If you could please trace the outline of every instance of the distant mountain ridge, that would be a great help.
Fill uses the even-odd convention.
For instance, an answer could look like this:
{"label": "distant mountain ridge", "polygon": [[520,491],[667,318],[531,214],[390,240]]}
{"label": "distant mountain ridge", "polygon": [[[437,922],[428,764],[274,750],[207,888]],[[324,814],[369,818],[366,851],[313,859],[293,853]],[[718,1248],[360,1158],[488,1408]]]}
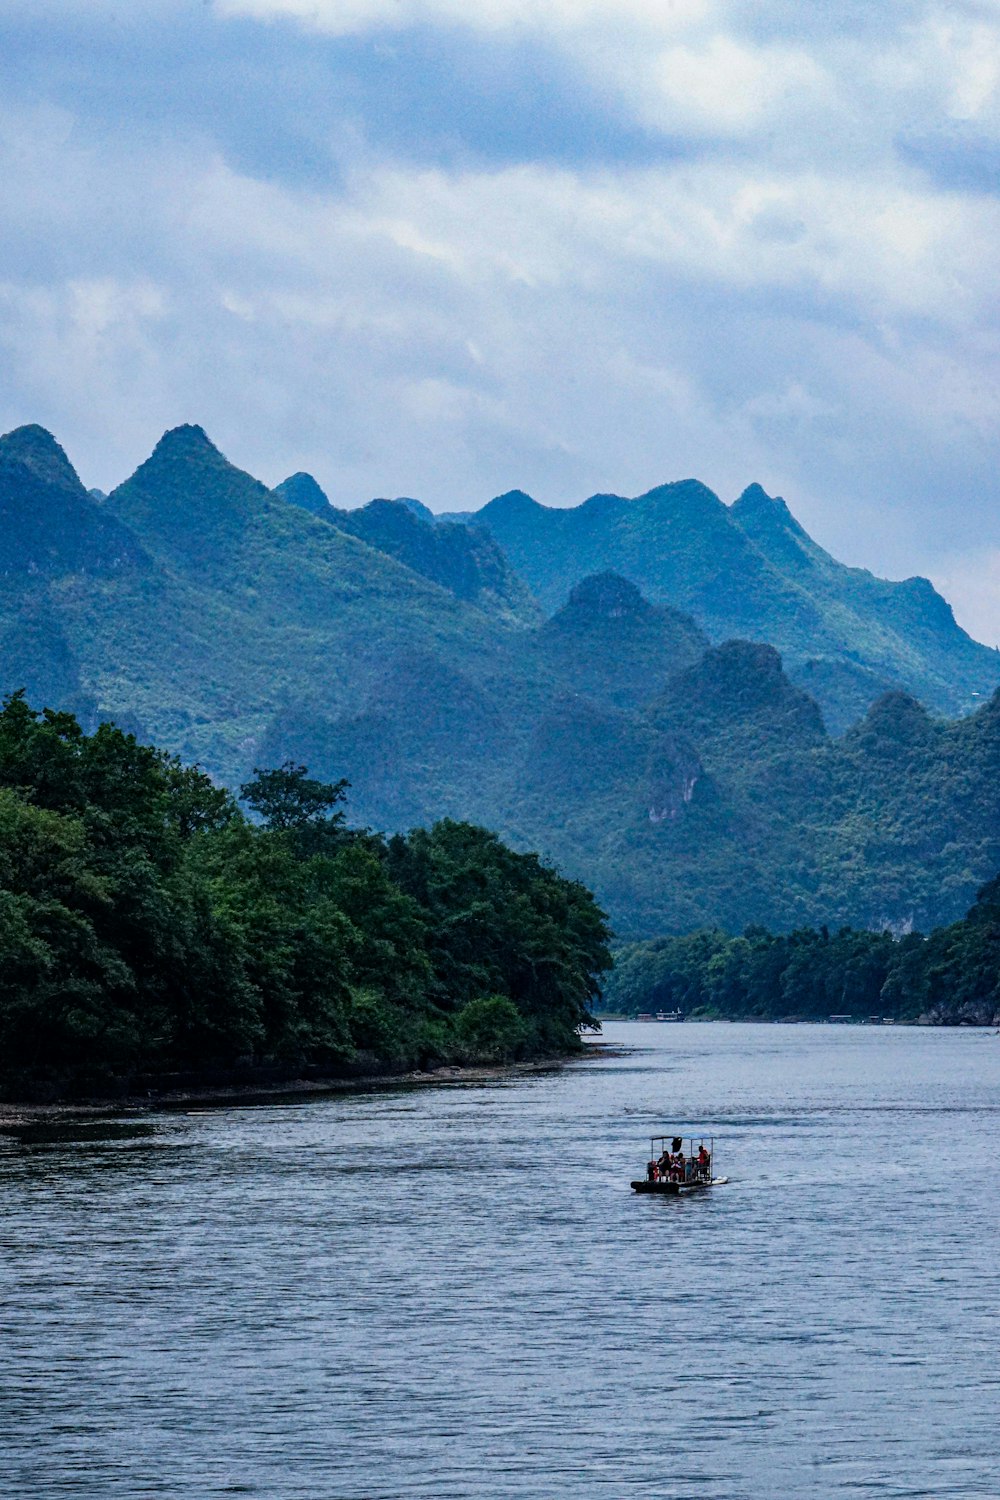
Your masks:
{"label": "distant mountain ridge", "polygon": [[688,612],[714,641],[739,637],[769,642],[781,652],[793,677],[817,661],[847,669],[846,673],[816,672],[816,688],[838,729],[857,705],[864,683],[904,687],[942,713],[966,712],[1000,685],[1000,654],[972,640],[956,623],[950,607],[924,578],[911,578],[895,584],[837,562],[809,537],[781,499],[769,497],[759,485],[750,485],[730,508],[700,481],[687,480],[658,487],[634,499],[601,494],[567,510],[546,508],[519,490],[497,497],[470,518],[469,524],[489,531],[547,609],[557,609],[580,578],[609,567],[638,586],[649,600]]}
{"label": "distant mountain ridge", "polygon": [[315,480],[309,474],[297,473],[276,487],[275,493],[402,563],[459,598],[516,618],[531,619],[539,613],[528,589],[510,567],[501,549],[486,533],[435,516],[427,507],[412,499],[374,499],[365,506],[348,511],[333,506]]}

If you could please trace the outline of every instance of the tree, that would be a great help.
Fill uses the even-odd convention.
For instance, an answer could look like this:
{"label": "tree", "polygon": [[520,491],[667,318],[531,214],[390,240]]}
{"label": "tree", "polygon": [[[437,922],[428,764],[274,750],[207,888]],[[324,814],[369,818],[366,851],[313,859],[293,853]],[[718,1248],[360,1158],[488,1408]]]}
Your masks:
{"label": "tree", "polygon": [[254,768],[254,778],[240,788],[240,798],[258,815],[269,830],[280,832],[311,829],[319,827],[340,829],[344,820],[344,813],[331,811],[345,800],[350,783],[342,779],[335,783],[326,783],[309,777],[306,767],[288,759],[280,767],[271,769]]}

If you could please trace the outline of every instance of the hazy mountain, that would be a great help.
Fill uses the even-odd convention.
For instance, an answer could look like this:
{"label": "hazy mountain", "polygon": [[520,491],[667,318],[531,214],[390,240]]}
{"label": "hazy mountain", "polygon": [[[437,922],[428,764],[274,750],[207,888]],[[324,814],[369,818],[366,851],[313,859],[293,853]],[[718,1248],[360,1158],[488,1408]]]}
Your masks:
{"label": "hazy mountain", "polygon": [[[12,643],[0,664],[0,686],[7,691],[26,684],[56,707],[84,696],[97,714],[118,717],[234,784],[254,762],[258,739],[288,695],[338,713],[358,704],[394,652],[416,641],[459,658],[488,649],[482,615],[380,552],[276,497],[257,481],[228,463],[198,427],[183,427],[165,435],[150,458],[99,507],[87,495],[58,445],[38,428],[12,434],[0,444],[0,501],[4,508],[5,570],[0,576],[0,639]],[[40,642],[27,661],[24,642]]]}
{"label": "hazy mountain", "polygon": [[533,637],[534,651],[555,675],[572,683],[575,689],[602,702],[635,709],[648,702],[674,672],[699,660],[708,645],[708,638],[689,616],[668,607],[651,605],[635,586],[614,573],[608,572],[586,578],[572,589],[569,599]]}
{"label": "hazy mountain", "polygon": [[[489,665],[481,660],[460,672],[427,653],[399,652],[359,713],[308,717],[291,708],[266,738],[269,760],[295,756],[329,776],[348,775],[356,816],[379,827],[408,827],[437,808],[486,822],[521,844],[538,847],[599,891],[621,935],[685,930],[714,921],[736,931],[752,920],[782,929],[817,922],[925,927],[957,915],[1000,859],[1000,813],[993,790],[1000,771],[1000,699],[955,724],[934,719],[908,694],[888,693],[843,740],[829,737],[816,702],[790,681],[772,647],[737,641],[709,648],[693,663],[673,667],[647,706],[635,701],[634,683],[643,676],[639,657],[617,677],[611,664],[625,615],[607,605],[617,599],[634,606],[638,621],[661,616],[621,581],[604,577],[587,581],[560,619],[510,639]],[[657,680],[655,650],[646,658],[648,681]],[[568,636],[555,656],[548,638]]]}
{"label": "hazy mountain", "polygon": [[455,597],[514,618],[532,619],[539,613],[527,587],[514,572],[500,547],[485,533],[457,523],[437,523],[413,509],[410,502],[378,499],[351,511],[335,510],[332,517],[335,525],[450,591]]}
{"label": "hazy mountain", "polygon": [[738,743],[740,756],[750,759],[764,754],[810,748],[827,738],[822,716],[815,700],[793,685],[784,672],[779,654],[770,646],[736,640],[708,649],[694,665],[676,674],[650,706],[650,718],[663,727],[692,736],[701,747],[722,740],[731,759]]}
{"label": "hazy mountain", "polygon": [[396,497],[396,503],[405,506],[420,518],[433,524],[439,519],[431,509],[419,500],[411,497]]}
{"label": "hazy mountain", "polygon": [[327,521],[448,590],[455,597],[515,618],[533,619],[539,612],[525,584],[515,575],[498,545],[487,534],[454,523],[438,525],[432,512],[418,501],[404,497],[396,500],[377,499],[352,511],[333,507],[316,481],[309,474],[297,473],[276,487],[275,495]]}
{"label": "hazy mountain", "polygon": [[886,692],[893,690],[894,684],[877,673],[850,661],[826,658],[801,661],[790,665],[788,674],[791,681],[821,704],[825,725],[832,735],[839,735],[863,717],[871,705]]}
{"label": "hazy mountain", "polygon": [[973,641],[956,623],[950,608],[925,578],[893,583],[836,562],[805,534],[784,503],[752,484],[731,508],[696,480],[659,486],[634,500],[598,494],[574,509],[547,509],[519,490],[496,498],[472,517],[472,524],[487,530],[501,545],[513,565],[549,610],[559,608],[581,577],[610,568],[636,584],[650,600],[686,611],[717,641],[737,637],[766,641],[780,650],[794,675],[810,661],[861,671],[851,679],[814,667],[813,679],[821,704],[829,706],[831,722],[842,728],[868,681],[874,692],[883,684],[906,687],[941,712],[965,712],[1000,684],[1000,655]]}

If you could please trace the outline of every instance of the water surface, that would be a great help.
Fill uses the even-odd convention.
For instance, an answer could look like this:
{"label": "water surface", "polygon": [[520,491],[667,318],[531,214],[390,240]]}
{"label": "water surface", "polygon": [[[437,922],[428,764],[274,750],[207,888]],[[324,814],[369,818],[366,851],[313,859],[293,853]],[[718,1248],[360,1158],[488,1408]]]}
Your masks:
{"label": "water surface", "polygon": [[[549,1497],[720,1500],[1000,1496],[996,1448],[1000,1038],[984,1032],[820,1027],[613,1025],[607,1037],[638,1049],[627,1055],[488,1086],[435,1088],[143,1118],[135,1135],[122,1122],[0,1140],[0,1492],[17,1499],[250,1496],[279,1500],[545,1500]],[[627,1188],[647,1157],[649,1133],[711,1129],[729,1186],[680,1200],[637,1198]]]}

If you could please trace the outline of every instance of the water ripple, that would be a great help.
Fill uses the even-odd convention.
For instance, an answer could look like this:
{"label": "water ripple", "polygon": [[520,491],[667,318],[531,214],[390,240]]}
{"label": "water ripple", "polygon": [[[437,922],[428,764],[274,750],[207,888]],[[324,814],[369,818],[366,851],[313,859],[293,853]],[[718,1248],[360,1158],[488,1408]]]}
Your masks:
{"label": "water ripple", "polygon": [[[496,1086],[386,1093],[90,1124],[83,1130],[27,1132],[0,1141],[0,1490],[16,1499],[255,1496],[276,1500],[622,1500],[672,1500],[995,1499],[1000,1489],[992,1426],[1000,1383],[995,1360],[998,1167],[995,1126],[999,1051],[977,1034],[798,1027],[620,1027],[611,1036],[642,1051]],[[634,1198],[626,1185],[645,1160],[647,1134],[676,1129],[714,1132],[719,1165],[733,1180],[710,1195],[673,1200]]]}

